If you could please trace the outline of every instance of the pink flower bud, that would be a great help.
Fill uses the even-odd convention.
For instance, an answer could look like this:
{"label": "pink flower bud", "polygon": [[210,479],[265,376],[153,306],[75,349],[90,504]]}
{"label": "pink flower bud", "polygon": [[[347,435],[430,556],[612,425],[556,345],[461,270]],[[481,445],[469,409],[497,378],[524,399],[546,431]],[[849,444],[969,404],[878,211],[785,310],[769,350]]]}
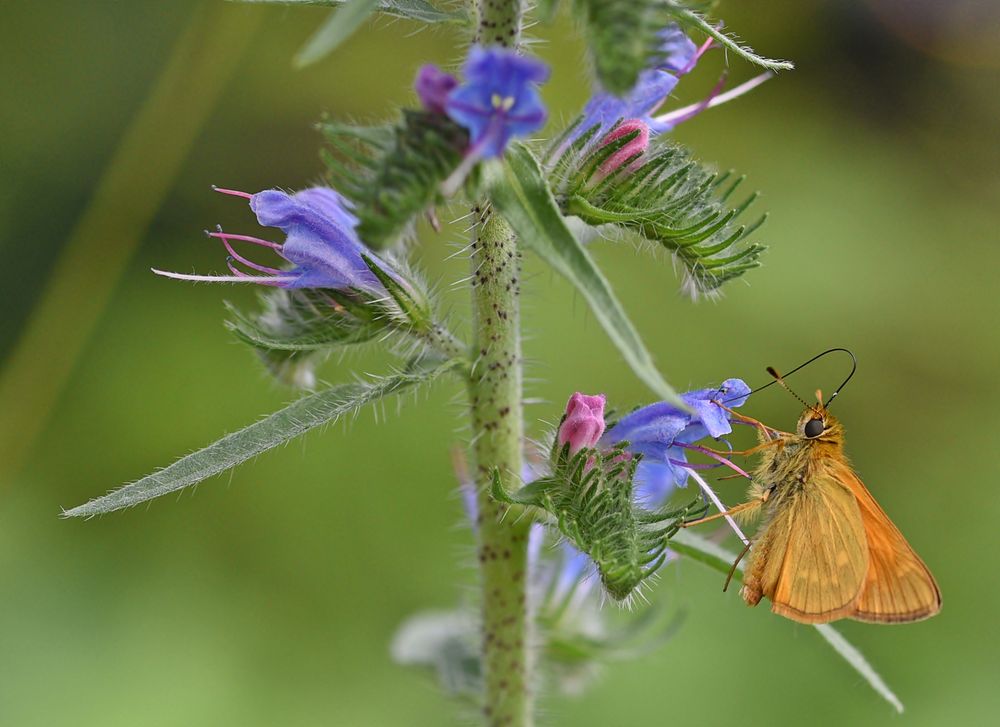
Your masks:
{"label": "pink flower bud", "polygon": [[624,167],[626,172],[630,173],[642,164],[642,158],[649,146],[650,130],[648,125],[640,119],[625,119],[599,141],[599,145],[603,147],[620,140],[624,137],[634,135],[634,137],[623,145],[602,163],[591,179],[592,184],[599,183],[609,176],[618,172]]}
{"label": "pink flower bud", "polygon": [[604,395],[589,396],[578,392],[572,395],[568,402],[564,418],[559,428],[557,440],[560,446],[569,443],[571,456],[584,448],[590,448],[595,446],[605,430],[604,409],[606,400]]}

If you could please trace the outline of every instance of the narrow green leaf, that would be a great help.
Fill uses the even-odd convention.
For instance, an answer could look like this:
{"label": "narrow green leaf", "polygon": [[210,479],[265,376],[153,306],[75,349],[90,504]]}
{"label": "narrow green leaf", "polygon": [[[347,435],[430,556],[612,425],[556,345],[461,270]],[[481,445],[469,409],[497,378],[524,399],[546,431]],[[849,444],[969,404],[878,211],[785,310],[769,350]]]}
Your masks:
{"label": "narrow green leaf", "polygon": [[[814,627],[842,658],[864,678],[873,689],[900,713],[904,711],[904,705],[857,648],[847,641],[843,635],[829,624],[818,624]],[[673,537],[669,547],[679,553],[704,564],[722,573],[728,573],[737,556],[719,545],[687,530],[682,530]],[[734,580],[742,581],[743,566],[741,562],[734,576]]]}
{"label": "narrow green leaf", "polygon": [[685,406],[671,386],[661,376],[640,337],[602,273],[586,250],[567,227],[534,156],[523,144],[511,144],[504,165],[487,165],[485,183],[492,202],[519,236],[525,246],[533,250],[557,271],[574,284],[591,307],[595,316],[638,377],[649,386],[658,397],[680,406]]}
{"label": "narrow green leaf", "polygon": [[294,63],[297,68],[302,68],[316,62],[334,50],[354,33],[360,26],[375,10],[380,0],[348,0],[342,6],[332,12],[326,20],[307,42],[295,57]]}
{"label": "narrow green leaf", "polygon": [[701,15],[691,10],[685,8],[668,6],[670,12],[678,21],[681,25],[699,30],[713,38],[725,48],[748,61],[771,71],[790,70],[794,69],[794,64],[788,61],[771,59],[761,56],[748,46],[740,43],[728,35],[722,32]]}
{"label": "narrow green leaf", "polygon": [[286,442],[318,426],[333,423],[343,416],[365,405],[432,379],[455,366],[458,362],[437,360],[413,363],[403,371],[369,382],[339,385],[304,397],[258,422],[225,437],[203,449],[186,456],[162,470],[63,513],[64,517],[86,517],[126,508],[187,487],[239,465],[249,459]]}
{"label": "narrow green leaf", "polygon": [[[460,9],[446,10],[438,8],[426,0],[378,0],[375,8],[377,12],[394,17],[408,19],[426,23],[459,23],[468,21],[468,15]],[[309,5],[314,6],[339,7],[346,4],[347,0],[236,0],[243,3],[254,4]]]}

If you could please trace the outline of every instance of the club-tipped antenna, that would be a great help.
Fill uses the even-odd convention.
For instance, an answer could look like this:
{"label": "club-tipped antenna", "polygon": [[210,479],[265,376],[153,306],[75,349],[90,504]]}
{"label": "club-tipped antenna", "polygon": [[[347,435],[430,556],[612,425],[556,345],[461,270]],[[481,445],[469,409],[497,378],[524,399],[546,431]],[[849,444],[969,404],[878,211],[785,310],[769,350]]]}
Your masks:
{"label": "club-tipped antenna", "polygon": [[[824,405],[824,408],[828,408],[830,404],[851,379],[855,373],[857,368],[857,360],[854,354],[849,349],[837,347],[829,349],[815,356],[789,371],[784,378],[788,377],[817,360],[832,353],[843,352],[850,356],[852,363],[852,369],[844,380],[831,395]],[[771,381],[751,391],[748,395],[757,393],[777,383],[781,383],[787,390],[791,391],[781,376],[778,375],[770,366],[768,370],[775,378]],[[802,401],[801,398],[795,395],[798,400]],[[807,407],[811,408],[807,403]]]}
{"label": "club-tipped antenna", "polygon": [[794,391],[790,388],[781,375],[777,370],[770,366],[765,369],[774,379],[773,383],[777,383],[808,409],[815,411],[815,407],[807,402]]}

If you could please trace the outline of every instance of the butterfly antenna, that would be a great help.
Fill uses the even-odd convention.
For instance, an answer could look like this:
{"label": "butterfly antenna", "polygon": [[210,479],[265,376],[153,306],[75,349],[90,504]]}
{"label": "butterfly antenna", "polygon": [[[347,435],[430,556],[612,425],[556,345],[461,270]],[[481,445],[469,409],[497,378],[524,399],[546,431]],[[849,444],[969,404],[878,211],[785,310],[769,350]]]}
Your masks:
{"label": "butterfly antenna", "polygon": [[[815,356],[789,371],[786,376],[790,376],[806,366],[823,357],[832,353],[841,352],[848,354],[852,362],[852,368],[850,372],[843,382],[837,388],[824,405],[824,408],[828,407],[833,400],[847,384],[853,376],[857,368],[857,360],[855,356],[849,349],[843,348],[831,348]],[[778,383],[788,390],[800,401],[803,400],[792,392],[785,383],[782,377],[778,376],[770,367],[768,370],[775,378],[775,379],[751,391],[748,395],[757,393],[777,383]],[[723,404],[742,397],[732,397],[734,398],[722,402]]]}
{"label": "butterfly antenna", "polygon": [[790,388],[779,373],[774,368],[769,366],[766,370],[775,380],[774,384],[777,383],[807,408],[815,412],[815,407],[807,402]]}
{"label": "butterfly antenna", "polygon": [[849,349],[831,349],[831,351],[842,351],[846,353],[851,357],[852,363],[852,368],[848,375],[844,380],[831,395],[824,405],[824,408],[828,408],[832,402],[853,376],[857,368],[857,360],[854,354]]}

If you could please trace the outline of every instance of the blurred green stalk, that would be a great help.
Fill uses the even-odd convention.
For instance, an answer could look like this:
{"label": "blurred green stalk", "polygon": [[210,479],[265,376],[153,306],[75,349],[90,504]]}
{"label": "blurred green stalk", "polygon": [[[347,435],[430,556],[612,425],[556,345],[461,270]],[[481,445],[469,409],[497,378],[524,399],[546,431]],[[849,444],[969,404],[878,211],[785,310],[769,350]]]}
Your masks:
{"label": "blurred green stalk", "polygon": [[175,45],[166,66],[119,144],[88,205],[62,250],[46,288],[0,376],[0,480],[7,480],[20,469],[45,425],[84,348],[111,297],[117,283],[177,175],[192,144],[266,13],[259,10],[236,7],[214,0],[198,7]]}

